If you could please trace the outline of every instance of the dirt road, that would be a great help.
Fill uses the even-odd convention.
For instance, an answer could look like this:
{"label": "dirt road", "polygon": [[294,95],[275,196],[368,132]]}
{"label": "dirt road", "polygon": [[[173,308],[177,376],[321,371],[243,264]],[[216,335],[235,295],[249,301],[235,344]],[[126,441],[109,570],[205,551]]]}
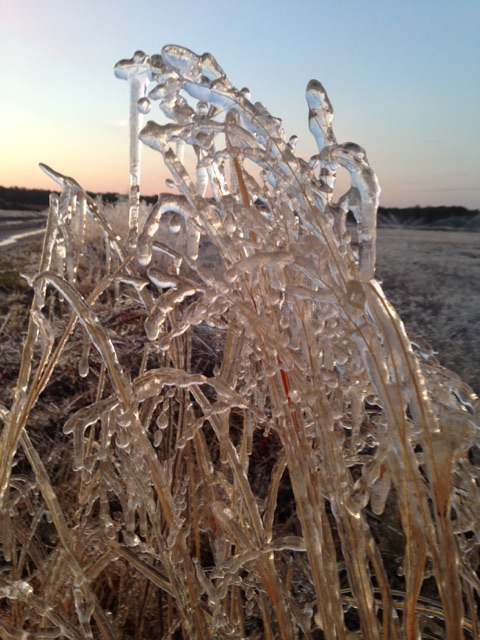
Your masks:
{"label": "dirt road", "polygon": [[42,238],[46,222],[45,215],[32,212],[0,212],[0,247],[7,247],[18,242],[23,242],[28,238],[29,240]]}

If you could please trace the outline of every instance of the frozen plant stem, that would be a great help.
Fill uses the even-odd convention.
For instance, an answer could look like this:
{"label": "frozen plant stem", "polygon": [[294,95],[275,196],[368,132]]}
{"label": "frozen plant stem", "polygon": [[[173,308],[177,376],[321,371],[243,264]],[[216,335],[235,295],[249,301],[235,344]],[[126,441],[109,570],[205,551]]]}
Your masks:
{"label": "frozen plant stem", "polygon": [[[37,275],[29,279],[34,292],[20,370],[10,410],[1,406],[2,552],[5,559],[0,586],[3,603],[0,629],[10,637],[207,638],[419,640],[423,637],[468,640],[480,638],[477,616],[479,552],[478,401],[471,390],[413,344],[375,277],[376,216],[381,190],[362,146],[337,141],[333,131],[333,108],[324,87],[314,79],[307,85],[308,122],[319,151],[308,161],[295,155],[296,136],[286,136],[281,122],[245,90],[236,89],[211,54],[197,55],[182,46],[168,45],[151,57],[139,51],[115,65],[115,76],[128,81],[130,94],[130,195],[128,209],[98,207],[76,181],[42,165],[63,191],[52,198],[43,254]],[[140,203],[141,143],[153,148],[172,176],[153,208]],[[338,168],[349,171],[351,186],[335,203],[333,195]],[[142,120],[155,101],[160,108],[163,123]]]}
{"label": "frozen plant stem", "polygon": [[129,182],[130,186],[129,201],[129,244],[134,246],[138,235],[140,192],[141,154],[141,143],[139,139],[139,133],[143,123],[143,114],[149,111],[149,102],[145,95],[147,79],[145,63],[149,60],[142,51],[136,51],[132,59],[123,61],[116,66],[115,71],[116,76],[123,79],[128,79],[130,92],[129,128],[130,132],[130,173]]}

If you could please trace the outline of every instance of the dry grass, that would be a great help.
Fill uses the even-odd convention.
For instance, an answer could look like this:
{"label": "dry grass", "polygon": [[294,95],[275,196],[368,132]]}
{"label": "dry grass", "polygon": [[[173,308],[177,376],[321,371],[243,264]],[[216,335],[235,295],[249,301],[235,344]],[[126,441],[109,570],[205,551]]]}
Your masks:
{"label": "dry grass", "polygon": [[[62,195],[52,199],[43,250],[29,290],[14,289],[2,331],[9,385],[4,397],[0,476],[2,564],[0,633],[6,638],[277,638],[342,639],[477,638],[479,512],[477,399],[459,378],[439,366],[423,344],[411,343],[398,316],[372,275],[376,181],[359,146],[337,145],[325,119],[330,106],[319,83],[309,84],[312,133],[323,123],[326,142],[317,172],[303,164],[279,135],[278,124],[234,89],[202,79],[214,105],[227,94],[243,115],[244,129],[235,123],[235,112],[202,114],[185,122],[182,109],[175,127],[162,134],[150,124],[142,137],[162,152],[182,195],[164,197],[146,216],[132,247],[135,225],[115,226],[126,214],[107,217],[74,180],[51,172],[62,185]],[[163,135],[205,142],[204,129],[228,144],[219,157],[211,146],[209,161],[199,152],[198,176],[207,165],[216,200],[204,198]],[[348,196],[358,212],[361,237],[359,250],[350,241],[343,210],[330,201],[328,186],[337,163],[348,165],[358,186]],[[245,157],[258,161],[266,180],[257,180],[245,169]],[[182,218],[161,222],[163,210],[175,210]],[[214,59],[202,57],[209,75],[219,70]],[[121,68],[151,63],[138,55]],[[189,65],[172,75],[182,87]],[[173,65],[180,51],[169,48],[163,54]],[[251,204],[257,194],[266,202],[263,213]],[[24,295],[32,301],[27,315]]]}

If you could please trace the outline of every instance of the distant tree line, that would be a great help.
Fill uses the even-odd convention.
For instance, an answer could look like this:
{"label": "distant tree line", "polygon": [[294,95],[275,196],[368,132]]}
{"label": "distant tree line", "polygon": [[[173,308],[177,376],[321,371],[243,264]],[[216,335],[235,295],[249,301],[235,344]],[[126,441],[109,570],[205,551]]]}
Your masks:
{"label": "distant tree line", "polygon": [[381,227],[382,225],[417,226],[431,226],[462,227],[473,223],[477,226],[480,219],[480,210],[470,210],[462,206],[416,206],[404,208],[379,207],[378,214],[378,223]]}
{"label": "distant tree line", "polygon": [[48,207],[50,191],[39,189],[30,189],[14,187],[0,187],[0,209],[15,210],[26,210],[31,209],[36,210],[40,210]]}
{"label": "distant tree line", "polygon": [[[43,210],[49,207],[49,197],[53,190],[31,189],[15,187],[6,187],[0,186],[0,210]],[[88,193],[93,199],[100,195],[104,203],[113,203],[126,197],[127,196],[111,192],[104,193]],[[141,198],[150,203],[156,202],[156,196],[147,196]]]}
{"label": "distant tree line", "polygon": [[[378,214],[378,225],[392,225],[439,226],[443,225],[451,227],[467,225],[480,215],[480,210],[470,210],[462,206],[417,206],[404,208],[379,207]],[[50,190],[20,188],[16,187],[0,187],[0,209],[9,210],[43,210],[49,207]],[[94,198],[100,195],[104,203],[113,203],[126,197],[126,195],[110,192],[97,194],[89,193]],[[157,196],[146,196],[141,198],[150,204],[156,202]],[[348,217],[353,221],[353,215]]]}

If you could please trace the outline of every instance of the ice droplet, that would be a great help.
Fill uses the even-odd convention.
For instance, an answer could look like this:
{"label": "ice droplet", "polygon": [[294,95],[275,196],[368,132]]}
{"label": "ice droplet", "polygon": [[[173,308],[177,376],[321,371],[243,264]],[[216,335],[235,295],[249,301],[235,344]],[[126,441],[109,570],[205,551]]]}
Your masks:
{"label": "ice droplet", "polygon": [[197,104],[197,112],[198,116],[202,117],[207,115],[209,110],[209,106],[207,102],[200,100],[199,100]]}
{"label": "ice droplet", "polygon": [[169,419],[167,413],[163,412],[162,412],[156,422],[158,429],[161,430],[165,429],[168,425],[169,423]]}
{"label": "ice droplet", "polygon": [[119,428],[116,433],[116,442],[117,446],[121,449],[127,449],[131,442],[131,434],[129,428]]}
{"label": "ice droplet", "polygon": [[236,229],[236,225],[235,220],[232,214],[227,214],[224,221],[224,226],[227,232],[227,233],[231,234],[235,233]]}
{"label": "ice droplet", "polygon": [[381,515],[384,511],[386,502],[390,491],[391,483],[391,478],[387,469],[382,465],[381,475],[371,488],[370,493],[370,503],[372,511],[375,515]]}
{"label": "ice droplet", "polygon": [[82,354],[79,362],[78,369],[80,377],[84,378],[88,376],[89,372],[89,351],[85,350]]}
{"label": "ice droplet", "polygon": [[178,234],[181,230],[182,227],[181,222],[181,218],[182,217],[177,214],[173,214],[170,220],[169,227],[169,229],[170,233],[174,234]]}
{"label": "ice droplet", "polygon": [[298,136],[294,135],[292,135],[289,140],[288,143],[288,147],[293,151],[294,151],[298,141]]}
{"label": "ice droplet", "polygon": [[153,443],[154,447],[156,447],[160,446],[161,443],[163,438],[163,432],[159,429],[155,431],[154,436]]}
{"label": "ice droplet", "polygon": [[137,102],[137,107],[140,113],[145,114],[149,113],[151,109],[151,102],[149,98],[147,97],[141,97]]}

